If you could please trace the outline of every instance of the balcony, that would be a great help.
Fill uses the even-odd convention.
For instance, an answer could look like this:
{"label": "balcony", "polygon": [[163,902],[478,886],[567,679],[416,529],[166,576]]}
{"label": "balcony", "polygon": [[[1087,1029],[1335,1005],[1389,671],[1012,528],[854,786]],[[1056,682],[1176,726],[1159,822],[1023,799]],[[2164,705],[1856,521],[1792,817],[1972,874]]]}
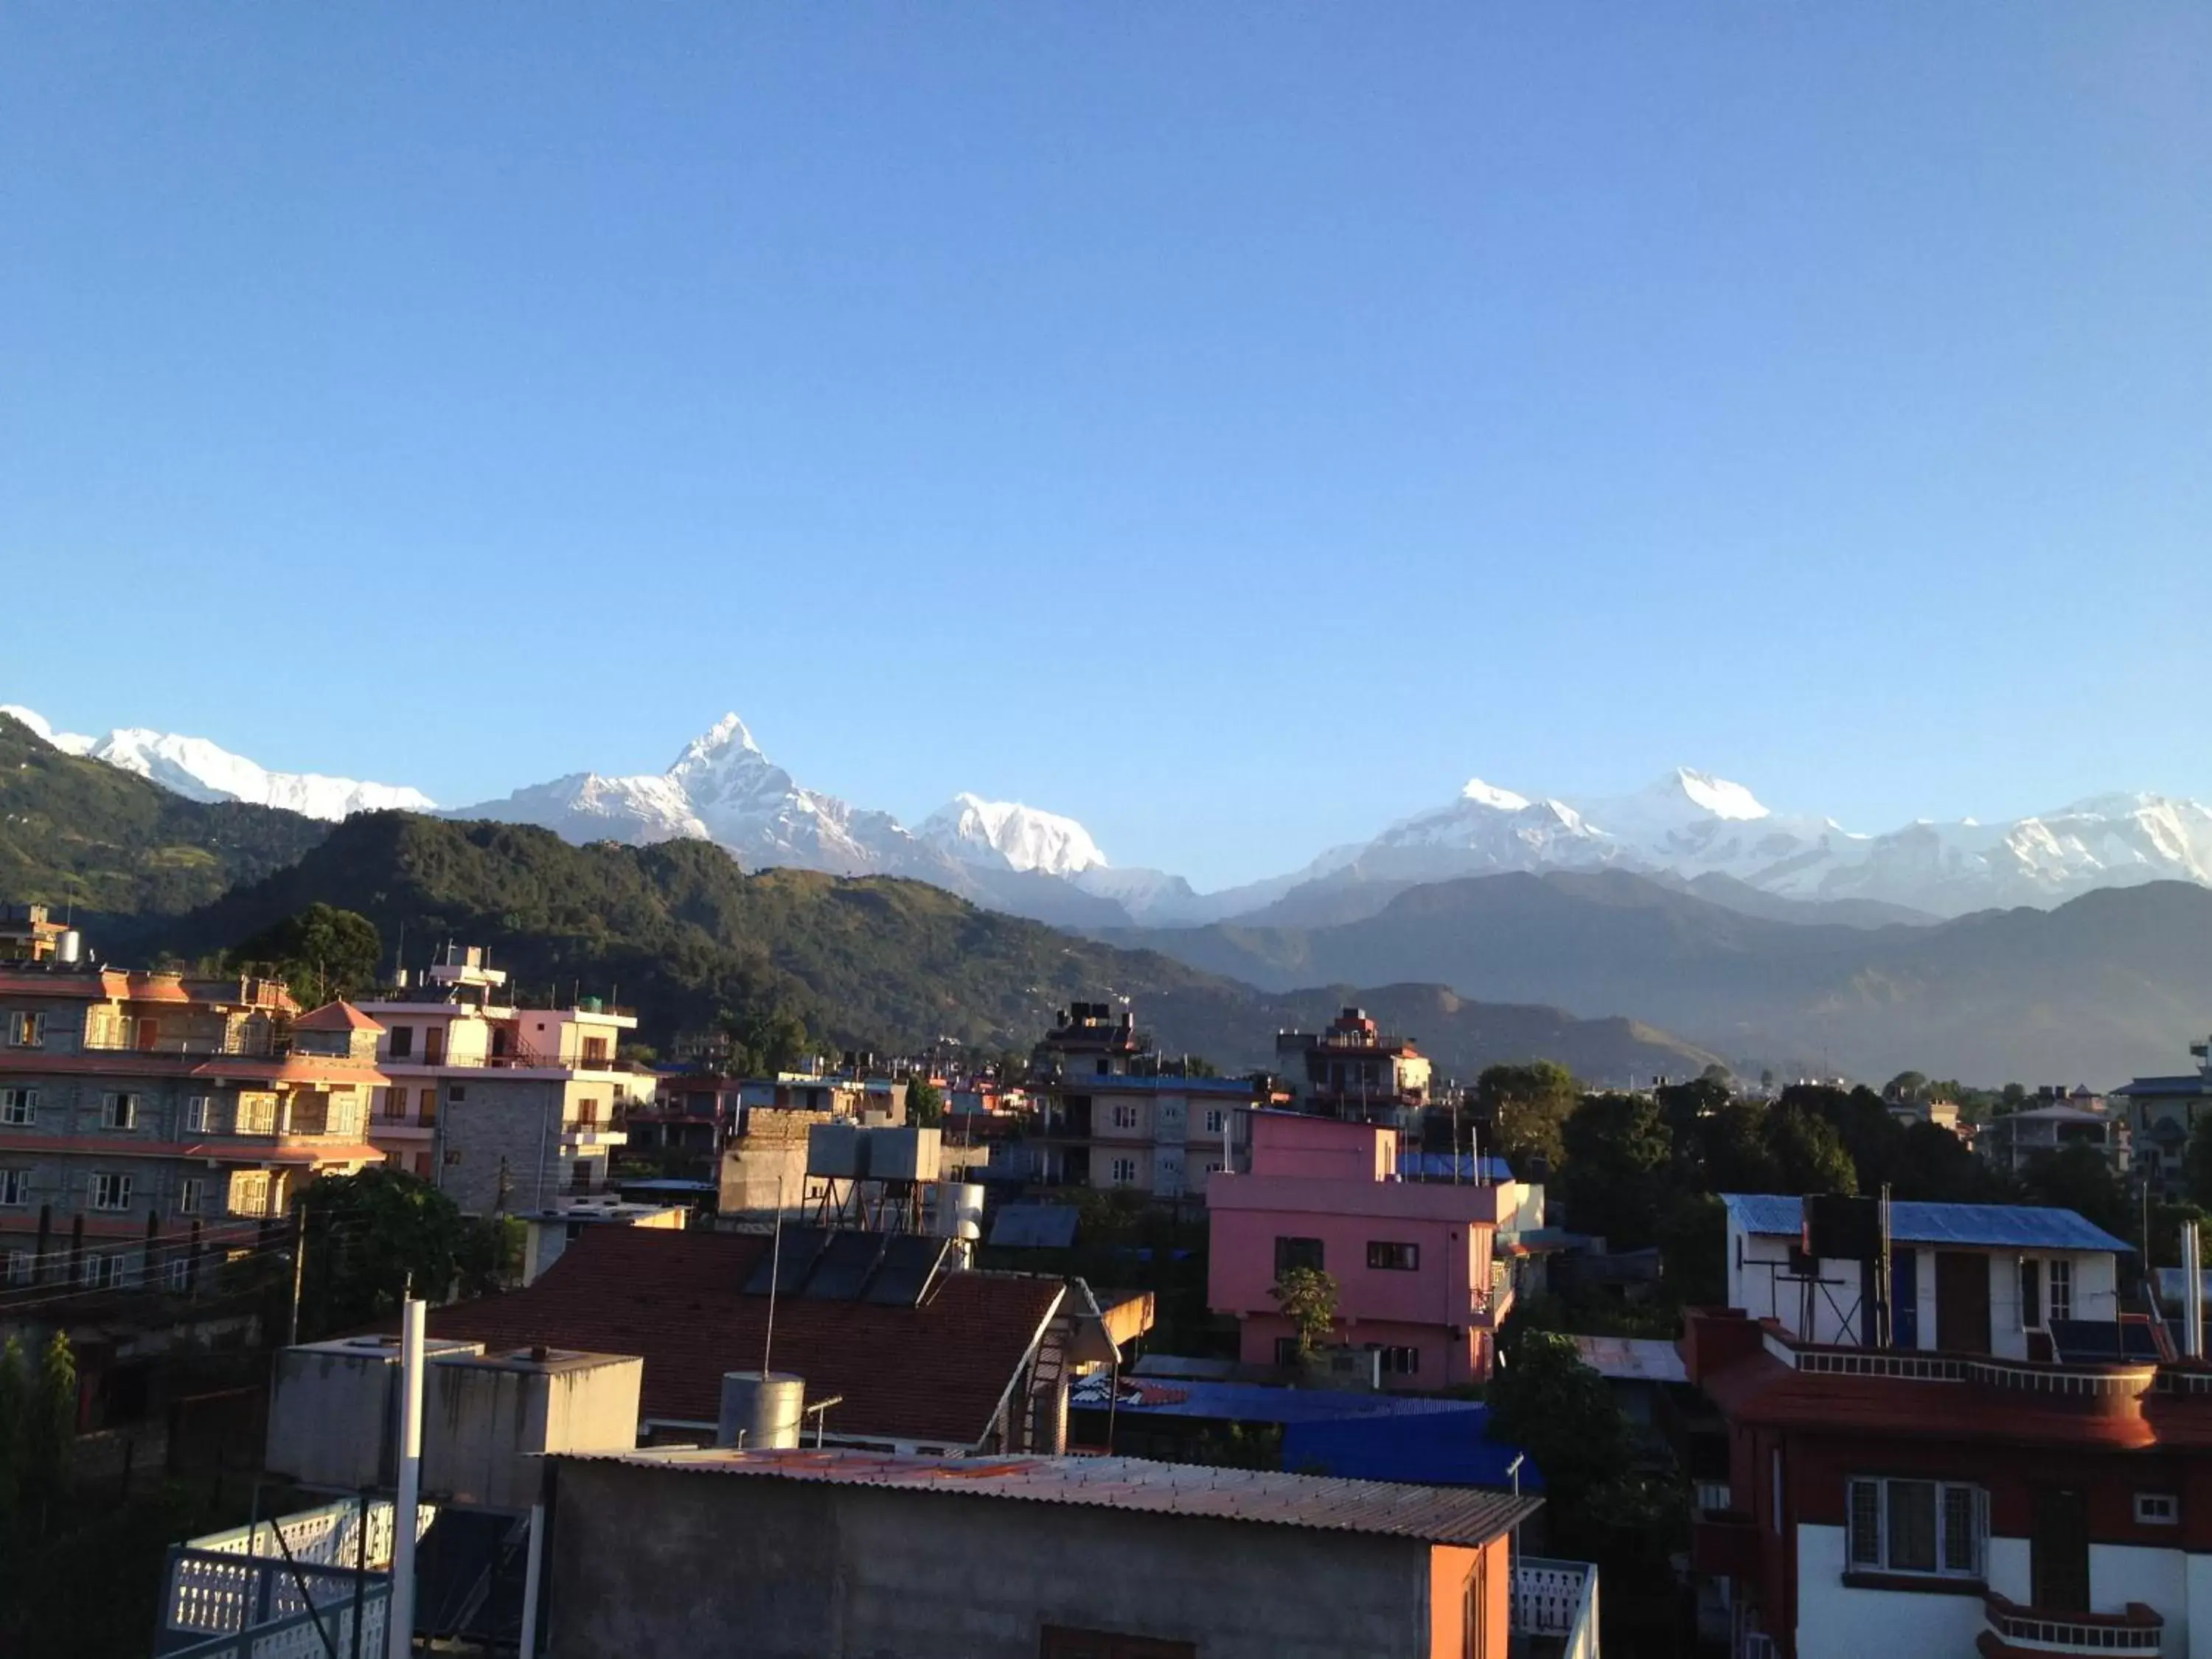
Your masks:
{"label": "balcony", "polygon": [[1599,1659],[1599,1570],[1591,1564],[1524,1556],[1516,1561],[1514,1571],[1511,1625],[1516,1654],[1526,1653],[1532,1659]]}
{"label": "balcony", "polygon": [[87,1029],[81,1048],[87,1054],[137,1054],[150,1058],[281,1058],[289,1047],[265,1027],[219,1034],[165,1033],[136,1034],[110,1026],[98,1026]]}
{"label": "balcony", "polygon": [[2087,1656],[2119,1654],[2155,1655],[2162,1651],[2164,1620],[2155,1610],[2140,1602],[2130,1602],[2124,1612],[2113,1614],[2041,1610],[2021,1606],[1992,1592],[1984,1597],[1985,1630],[1977,1644],[1987,1659],[2000,1659],[2011,1655]]}
{"label": "balcony", "polygon": [[[394,1505],[380,1499],[364,1506],[349,1500],[189,1540],[171,1549],[156,1653],[164,1659],[254,1659],[276,1653],[384,1652]],[[435,1514],[427,1504],[421,1510],[417,1536]],[[366,1571],[354,1565],[366,1557]]]}

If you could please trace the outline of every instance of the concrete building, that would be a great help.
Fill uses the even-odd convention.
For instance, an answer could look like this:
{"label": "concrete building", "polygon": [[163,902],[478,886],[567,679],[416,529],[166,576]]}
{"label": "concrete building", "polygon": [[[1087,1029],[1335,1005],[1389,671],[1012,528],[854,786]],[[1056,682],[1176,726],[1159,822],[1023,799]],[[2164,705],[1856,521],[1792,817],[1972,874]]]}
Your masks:
{"label": "concrete building", "polygon": [[681,1230],[688,1224],[690,1212],[682,1206],[630,1203],[616,1197],[605,1195],[564,1200],[545,1210],[526,1215],[521,1282],[526,1286],[544,1273],[587,1228],[611,1226]]}
{"label": "concrete building", "polygon": [[1430,1101],[1431,1064],[1409,1042],[1382,1034],[1378,1024],[1358,1007],[1346,1006],[1322,1033],[1279,1032],[1276,1039],[1277,1072],[1289,1087],[1297,1110],[1416,1129]]}
{"label": "concrete building", "polygon": [[1723,1415],[1730,1449],[1726,1483],[1702,1483],[1690,1554],[1694,1572],[1729,1613],[1737,1659],[1956,1659],[1956,1656],[2202,1656],[2212,1650],[2212,1367],[2107,1341],[2044,1362],[1978,1352],[1855,1349],[1810,1344],[1740,1310],[1694,1310],[1680,1346],[1689,1378]]}
{"label": "concrete building", "polygon": [[2156,1195],[2170,1199],[2181,1196],[2185,1147],[2202,1113],[2212,1108],[2212,1042],[2191,1043],[2189,1053],[2198,1064],[2196,1072],[2176,1075],[2138,1077],[2111,1092],[2126,1115],[2131,1130],[2136,1171],[2147,1187]]}
{"label": "concrete building", "polygon": [[469,1213],[543,1209],[560,1196],[604,1191],[612,1149],[626,1143],[623,1118],[634,1103],[649,1099],[654,1078],[617,1061],[617,1050],[636,1018],[586,997],[565,1008],[518,1007],[507,993],[507,978],[477,947],[447,947],[424,973],[360,1005],[386,1029],[377,1056],[390,1081],[378,1097],[369,1133],[388,1163],[438,1184]]}
{"label": "concrete building", "polygon": [[563,1659],[690,1659],[743,1632],[744,1651],[760,1659],[1395,1659],[1468,1656],[1505,1659],[1512,1637],[1511,1532],[1540,1505],[1535,1498],[1103,1458],[962,1460],[829,1452],[708,1450],[555,1457],[549,1635]]}
{"label": "concrete building", "polygon": [[1274,1110],[1250,1111],[1250,1170],[1217,1177],[1206,1194],[1210,1224],[1209,1305],[1238,1320],[1241,1358],[1249,1365],[1287,1364],[1295,1348],[1296,1333],[1270,1292],[1285,1270],[1303,1266],[1321,1269],[1336,1279],[1340,1340],[1352,1347],[1375,1351],[1384,1387],[1436,1390],[1485,1379],[1491,1370],[1496,1333],[1512,1303],[1509,1275],[1496,1253],[1497,1234],[1521,1215],[1521,1188],[1511,1182],[1482,1184],[1403,1181],[1399,1175],[1399,1134],[1392,1128]]}
{"label": "concrete building", "polygon": [[2084,1104],[2062,1097],[1993,1118],[1981,1128],[1975,1142],[1976,1149],[1996,1168],[2014,1175],[2025,1173],[2035,1162],[2074,1146],[2085,1146],[2100,1154],[2117,1176],[2126,1178],[2131,1171],[2132,1130],[2125,1115],[2108,1112],[2101,1098],[2083,1092]]}
{"label": "concrete building", "polygon": [[[1891,1204],[1893,1341],[1894,1347],[1993,1355],[2009,1358],[2050,1358],[2053,1322],[2112,1322],[2118,1317],[2118,1257],[2131,1248],[2069,1211],[2038,1207],[1896,1201]],[[1869,1345],[1874,1331],[1873,1263],[1850,1260],[1810,1260],[1802,1254],[1804,1200],[1789,1196],[1726,1195],[1729,1304],[1801,1340],[1817,1344]]]}
{"label": "concrete building", "polygon": [[374,1061],[375,1023],[341,1003],[304,1016],[282,984],[83,964],[58,948],[0,963],[0,1243],[10,1285],[68,1281],[82,1288],[187,1288],[210,1274],[223,1249],[251,1243],[263,1219],[283,1216],[298,1188],[324,1172],[350,1173],[377,1159],[363,1122],[373,1092],[386,1082]]}
{"label": "concrete building", "polygon": [[1033,1057],[1030,1090],[1037,1104],[1036,1119],[1018,1158],[994,1159],[994,1164],[1019,1162],[1026,1176],[1046,1184],[1133,1191],[1168,1201],[1204,1194],[1212,1176],[1237,1160],[1240,1108],[1251,1104],[1255,1092],[1249,1080],[1191,1076],[1182,1061],[1158,1054],[1127,1012],[1116,1012],[1110,1005],[1077,1003],[1065,1010]]}

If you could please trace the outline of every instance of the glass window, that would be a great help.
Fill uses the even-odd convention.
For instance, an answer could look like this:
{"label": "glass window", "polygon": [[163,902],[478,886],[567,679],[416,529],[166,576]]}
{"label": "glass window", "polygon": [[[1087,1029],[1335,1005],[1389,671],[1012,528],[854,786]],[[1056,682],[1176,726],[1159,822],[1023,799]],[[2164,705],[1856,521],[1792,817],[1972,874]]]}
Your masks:
{"label": "glass window", "polygon": [[1887,1565],[1892,1571],[1933,1572],[1937,1565],[1936,1486],[1933,1482],[1898,1480],[1887,1483]]}
{"label": "glass window", "polygon": [[205,1181],[199,1177],[187,1177],[179,1182],[177,1196],[177,1212],[181,1214],[197,1214],[202,1207]]}
{"label": "glass window", "polygon": [[1419,1247],[1416,1243],[1378,1241],[1370,1241],[1367,1246],[1367,1265],[1370,1269],[1408,1271],[1419,1269]]}
{"label": "glass window", "polygon": [[2071,1304],[2072,1278],[2072,1263],[2069,1260],[2054,1259],[2048,1263],[2048,1291],[2049,1317],[2054,1321],[2070,1320],[2073,1316]]}
{"label": "glass window", "polygon": [[1111,1178],[1115,1184],[1121,1185],[1132,1184],[1135,1182],[1137,1174],[1135,1159],[1127,1157],[1117,1157],[1112,1160]]}
{"label": "glass window", "polygon": [[46,1015],[42,1012],[17,1012],[8,1017],[8,1041],[12,1047],[43,1047],[46,1030]]}
{"label": "glass window", "polygon": [[89,1192],[91,1207],[99,1210],[121,1210],[129,1208],[132,1185],[131,1177],[126,1174],[94,1173],[91,1178]]}
{"label": "glass window", "polygon": [[2038,1329],[2042,1326],[2040,1285],[2040,1264],[2036,1259],[2026,1258],[2020,1262],[2020,1280],[2021,1314],[2021,1322],[2023,1329]]}
{"label": "glass window", "polygon": [[2134,1498],[2135,1519],[2140,1524],[2177,1525],[2179,1519],[2178,1495],[2169,1493],[2137,1492]]}
{"label": "glass window", "polygon": [[0,1206],[19,1206],[28,1203],[30,1170],[23,1169],[0,1170]]}
{"label": "glass window", "polygon": [[1294,1268],[1309,1268],[1321,1270],[1324,1268],[1324,1251],[1322,1241],[1317,1238],[1278,1236],[1274,1242],[1274,1265],[1277,1277]]}
{"label": "glass window", "polygon": [[1219,1108],[1209,1108],[1205,1111],[1204,1126],[1206,1133],[1217,1135],[1222,1133],[1225,1125],[1225,1111]]}
{"label": "glass window", "polygon": [[1979,1578],[1983,1576],[1988,1526],[1986,1492],[1974,1486],[1922,1479],[1853,1479],[1848,1486],[1848,1565],[1856,1570]]}
{"label": "glass window", "polygon": [[184,1127],[187,1133],[204,1133],[207,1128],[209,1101],[206,1096],[192,1096],[186,1100]]}
{"label": "glass window", "polygon": [[34,1121],[38,1101],[37,1091],[27,1088],[0,1089],[0,1124],[13,1126],[27,1126]]}
{"label": "glass window", "polygon": [[395,1025],[390,1030],[388,1057],[396,1060],[410,1058],[413,1052],[414,1027],[404,1025]]}
{"label": "glass window", "polygon": [[135,1127],[138,1097],[133,1093],[111,1092],[103,1096],[101,1123],[104,1128],[112,1130],[127,1130]]}

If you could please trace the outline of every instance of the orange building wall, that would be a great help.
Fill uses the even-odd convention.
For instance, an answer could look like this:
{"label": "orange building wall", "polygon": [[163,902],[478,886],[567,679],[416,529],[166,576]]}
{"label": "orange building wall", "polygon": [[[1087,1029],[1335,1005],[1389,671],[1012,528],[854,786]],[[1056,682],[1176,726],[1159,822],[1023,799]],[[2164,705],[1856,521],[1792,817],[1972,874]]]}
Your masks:
{"label": "orange building wall", "polygon": [[[1510,1565],[1509,1540],[1501,1536],[1480,1549],[1440,1545],[1431,1547],[1430,1623],[1431,1626],[1430,1659],[1464,1659],[1470,1652],[1482,1659],[1508,1659],[1510,1629]],[[1480,1601],[1480,1639],[1469,1644],[1463,1616],[1465,1589],[1471,1576],[1482,1574],[1483,1593]]]}

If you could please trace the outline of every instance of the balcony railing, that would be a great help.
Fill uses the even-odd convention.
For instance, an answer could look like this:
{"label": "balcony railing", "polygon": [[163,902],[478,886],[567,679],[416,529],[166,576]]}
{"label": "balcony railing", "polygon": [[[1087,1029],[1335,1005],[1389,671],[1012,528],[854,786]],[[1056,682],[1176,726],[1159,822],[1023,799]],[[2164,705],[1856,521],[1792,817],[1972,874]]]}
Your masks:
{"label": "balcony railing", "polygon": [[[171,1549],[156,1654],[164,1659],[262,1659],[276,1655],[384,1651],[393,1512],[390,1501],[366,1504],[343,1502],[189,1540]],[[418,1513],[418,1537],[435,1512],[427,1504]],[[360,1620],[358,1650],[354,1644],[356,1617]]]}
{"label": "balcony railing", "polygon": [[2158,1654],[2163,1647],[2163,1619],[2155,1610],[2140,1602],[2130,1602],[2124,1613],[2114,1614],[2046,1611],[2021,1606],[1992,1592],[1985,1596],[1985,1620],[1989,1632],[2007,1646],[2024,1646],[2056,1655]]}
{"label": "balcony railing", "polygon": [[1559,1643],[1560,1659],[1598,1659],[1600,1652],[1598,1619],[1599,1570],[1593,1564],[1525,1557],[1515,1563],[1512,1626],[1520,1634],[1552,1638]]}
{"label": "balcony railing", "polygon": [[265,1030],[222,1035],[160,1035],[150,1043],[138,1040],[134,1034],[101,1029],[87,1030],[81,1047],[88,1054],[137,1054],[155,1057],[240,1057],[266,1059],[281,1057],[289,1046]]}

